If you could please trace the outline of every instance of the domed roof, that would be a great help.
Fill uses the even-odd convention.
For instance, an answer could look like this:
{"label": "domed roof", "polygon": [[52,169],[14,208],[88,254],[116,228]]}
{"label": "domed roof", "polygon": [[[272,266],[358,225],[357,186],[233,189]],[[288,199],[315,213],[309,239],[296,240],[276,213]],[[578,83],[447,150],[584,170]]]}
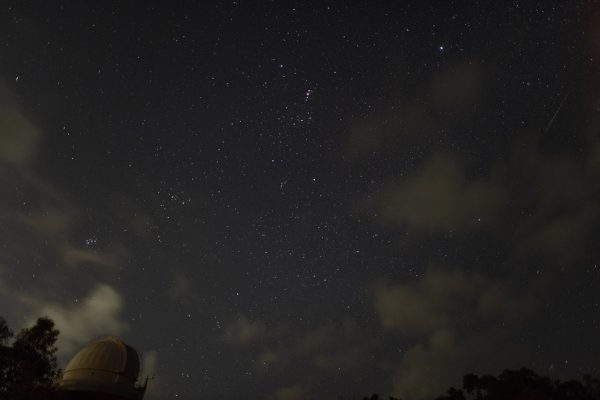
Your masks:
{"label": "domed roof", "polygon": [[100,370],[122,375],[133,382],[138,378],[140,363],[139,357],[136,351],[118,338],[114,337],[107,337],[90,343],[83,348],[74,356],[65,369],[65,374],[74,371],[82,369],[91,370]]}
{"label": "domed roof", "polygon": [[[63,390],[68,390],[110,393],[133,399],[140,398],[140,389],[136,385],[140,370],[140,359],[137,351],[118,338],[114,337],[107,337],[92,342],[82,348],[71,360],[65,369],[59,385]],[[143,396],[143,389],[141,395]]]}

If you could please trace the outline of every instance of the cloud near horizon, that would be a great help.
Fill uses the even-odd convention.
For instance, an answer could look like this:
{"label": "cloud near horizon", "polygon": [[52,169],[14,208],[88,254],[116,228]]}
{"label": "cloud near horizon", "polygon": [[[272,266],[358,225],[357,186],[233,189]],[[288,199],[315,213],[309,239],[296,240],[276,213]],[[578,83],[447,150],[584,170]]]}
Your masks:
{"label": "cloud near horizon", "polygon": [[[35,166],[36,159],[43,134],[30,119],[24,115],[4,84],[0,81],[0,185],[10,189],[0,193],[0,238],[14,245],[0,249],[0,295],[5,305],[18,306],[23,320],[17,322],[17,328],[33,324],[38,317],[47,316],[53,320],[60,332],[57,344],[59,358],[66,361],[84,344],[100,335],[121,335],[127,331],[129,325],[121,318],[125,300],[112,285],[94,282],[92,277],[104,268],[114,269],[127,252],[123,247],[91,248],[77,245],[70,239],[79,228],[81,217],[80,208],[72,202],[68,195],[37,172]],[[15,259],[40,268],[27,278],[27,287],[14,286],[11,281],[25,271],[13,265]],[[78,285],[73,285],[69,277],[69,271],[91,267],[85,279],[78,278]],[[70,292],[69,300],[58,298],[56,293]],[[29,248],[17,247],[18,242],[31,244]],[[14,318],[19,317],[7,311]]]}
{"label": "cloud near horizon", "polygon": [[390,363],[392,394],[403,398],[424,399],[441,394],[450,386],[459,384],[465,371],[478,370],[493,370],[500,365],[512,365],[516,362],[526,360],[526,351],[521,360],[510,360],[494,351],[499,346],[509,348],[513,346],[513,330],[534,314],[536,301],[529,295],[523,295],[498,282],[493,282],[481,276],[462,272],[431,268],[422,279],[404,283],[377,282],[373,285],[372,292],[374,307],[384,330],[397,338],[399,342],[410,343],[396,362]]}
{"label": "cloud near horizon", "polygon": [[37,315],[47,316],[53,320],[60,332],[57,345],[59,349],[59,357],[69,357],[83,345],[96,337],[110,335],[119,336],[126,332],[129,326],[122,318],[121,314],[124,307],[124,301],[121,295],[111,286],[104,284],[99,284],[84,298],[71,305],[41,302],[37,311]]}

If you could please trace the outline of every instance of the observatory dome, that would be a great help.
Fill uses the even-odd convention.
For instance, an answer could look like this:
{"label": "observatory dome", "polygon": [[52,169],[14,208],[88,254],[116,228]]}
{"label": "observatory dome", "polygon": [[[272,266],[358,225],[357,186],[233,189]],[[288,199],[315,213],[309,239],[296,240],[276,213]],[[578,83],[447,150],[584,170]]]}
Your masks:
{"label": "observatory dome", "polygon": [[64,391],[83,392],[89,393],[104,394],[111,396],[105,398],[119,398],[137,400],[143,397],[145,387],[136,386],[140,370],[140,359],[136,350],[126,344],[117,337],[107,337],[92,342],[82,348],[69,362],[59,383],[60,389]]}

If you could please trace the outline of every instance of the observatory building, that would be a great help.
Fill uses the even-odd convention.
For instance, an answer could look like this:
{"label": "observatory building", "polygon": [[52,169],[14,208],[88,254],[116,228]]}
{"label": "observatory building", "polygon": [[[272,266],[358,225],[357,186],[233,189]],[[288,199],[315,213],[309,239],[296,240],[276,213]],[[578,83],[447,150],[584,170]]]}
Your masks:
{"label": "observatory building", "polygon": [[62,378],[58,383],[60,399],[97,400],[143,400],[147,384],[147,380],[142,384],[138,381],[140,370],[140,358],[136,350],[115,337],[107,337],[92,342],[83,347],[70,361],[64,371]]}

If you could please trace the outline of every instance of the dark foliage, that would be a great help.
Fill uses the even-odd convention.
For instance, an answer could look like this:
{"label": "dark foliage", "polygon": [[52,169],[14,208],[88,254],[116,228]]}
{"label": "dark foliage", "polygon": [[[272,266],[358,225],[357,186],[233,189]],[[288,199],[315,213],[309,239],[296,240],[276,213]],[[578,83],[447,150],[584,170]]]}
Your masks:
{"label": "dark foliage", "polygon": [[600,400],[600,381],[584,375],[583,382],[574,380],[562,382],[538,375],[530,369],[524,368],[518,370],[505,370],[497,377],[489,375],[479,376],[472,374],[465,375],[463,379],[463,387],[461,391],[451,387],[446,395],[438,397],[437,400],[545,400]]}
{"label": "dark foliage", "polygon": [[[363,397],[363,400],[379,400],[379,396],[376,394],[374,394],[370,396],[372,397]],[[400,400],[393,397],[389,397],[389,400]]]}
{"label": "dark foliage", "polygon": [[[45,400],[56,399],[54,383],[61,373],[57,367],[56,354],[57,349],[55,345],[59,332],[54,326],[54,322],[48,318],[39,318],[33,327],[21,330],[15,337],[4,319],[0,316],[0,400]],[[538,375],[530,369],[524,368],[518,370],[504,370],[499,376],[467,374],[463,378],[462,389],[450,388],[445,395],[440,396],[435,400],[600,400],[600,380],[585,374],[582,381],[572,380],[563,382]],[[379,400],[377,393],[367,397],[362,400]],[[400,400],[390,396],[388,400]]]}
{"label": "dark foliage", "polygon": [[[581,381],[573,380],[563,382],[538,375],[530,369],[524,368],[518,370],[505,370],[497,377],[490,375],[479,376],[472,374],[464,375],[462,389],[450,388],[445,395],[439,396],[435,400],[600,400],[600,380],[593,378],[589,375],[585,375]],[[379,400],[377,393],[369,397],[363,397],[363,400]],[[389,400],[399,400],[390,396]]]}
{"label": "dark foliage", "polygon": [[34,399],[43,400],[51,397],[53,392],[53,384],[60,372],[57,367],[55,343],[59,333],[54,327],[54,322],[47,318],[39,318],[33,327],[21,330],[15,337],[4,319],[0,316],[0,400],[27,400]]}

